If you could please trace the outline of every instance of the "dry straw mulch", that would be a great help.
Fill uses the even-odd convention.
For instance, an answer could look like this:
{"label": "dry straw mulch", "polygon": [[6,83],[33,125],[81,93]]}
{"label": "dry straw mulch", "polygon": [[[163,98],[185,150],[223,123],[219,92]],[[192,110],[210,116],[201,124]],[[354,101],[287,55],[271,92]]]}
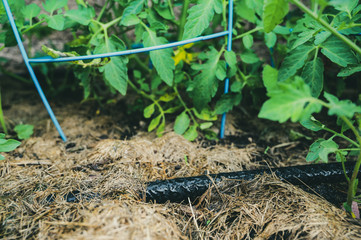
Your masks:
{"label": "dry straw mulch", "polygon": [[[35,129],[36,136],[27,140],[15,152],[6,155],[7,160],[0,163],[0,239],[297,239],[361,239],[361,228],[358,222],[347,218],[343,211],[320,198],[270,176],[262,176],[249,182],[225,180],[217,186],[212,186],[197,202],[177,204],[171,203],[161,204],[145,203],[138,193],[144,192],[147,181],[204,174],[205,170],[212,173],[246,170],[257,168],[261,163],[254,160],[258,153],[254,143],[242,149],[233,146],[205,145],[201,142],[191,143],[170,131],[160,138],[139,135],[127,140],[112,139],[119,135],[119,125],[109,117],[88,118],[86,113],[78,109],[65,106],[68,111],[65,115],[60,108],[58,115],[69,138],[69,143],[62,143],[56,132],[47,121],[40,121]],[[66,202],[67,193],[80,192],[78,201],[74,203]],[[110,139],[101,140],[104,134]]]}

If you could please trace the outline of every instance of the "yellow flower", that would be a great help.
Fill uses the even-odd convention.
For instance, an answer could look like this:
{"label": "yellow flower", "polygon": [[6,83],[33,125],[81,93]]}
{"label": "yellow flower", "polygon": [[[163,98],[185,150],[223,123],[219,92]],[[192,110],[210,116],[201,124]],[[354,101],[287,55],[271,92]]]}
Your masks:
{"label": "yellow flower", "polygon": [[175,65],[179,64],[179,62],[183,60],[185,63],[190,64],[190,63],[193,59],[193,54],[186,51],[186,49],[191,48],[193,45],[193,43],[189,43],[191,44],[187,44],[181,47],[178,47],[178,49],[174,51],[174,57],[172,57],[175,63]]}

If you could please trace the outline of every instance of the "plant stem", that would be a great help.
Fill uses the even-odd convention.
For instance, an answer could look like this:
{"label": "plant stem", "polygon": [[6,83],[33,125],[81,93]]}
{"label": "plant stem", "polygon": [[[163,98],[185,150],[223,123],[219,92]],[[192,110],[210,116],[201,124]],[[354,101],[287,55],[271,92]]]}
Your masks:
{"label": "plant stem", "polygon": [[24,34],[29,31],[41,24],[45,22],[47,20],[44,19],[40,21],[33,25],[32,25],[24,30],[25,31],[21,31],[21,34]]}
{"label": "plant stem", "polygon": [[97,18],[97,21],[100,21],[104,13],[109,2],[109,0],[107,0],[104,5],[99,14]]}
{"label": "plant stem", "polygon": [[[357,176],[361,165],[361,152],[360,152],[351,177],[348,187],[347,200],[347,204],[350,208],[351,207],[353,199],[354,199],[354,187],[357,180]],[[355,128],[350,120],[344,116],[341,116],[341,118],[350,128],[353,132],[356,138],[360,145],[361,145],[361,137],[357,129]],[[360,149],[361,151],[361,146]]]}
{"label": "plant stem", "polygon": [[1,88],[0,90],[0,122],[5,134],[8,135],[8,133],[5,123],[3,112],[2,108],[1,95]]}
{"label": "plant stem", "polygon": [[175,17],[174,10],[173,9],[173,5],[171,0],[167,0],[168,4],[171,14],[173,17],[174,19]]}
{"label": "plant stem", "polygon": [[263,30],[263,27],[257,27],[253,29],[239,35],[233,38],[233,40],[236,40],[241,38],[247,35],[251,34],[260,30]]}
{"label": "plant stem", "polygon": [[353,42],[348,38],[340,33],[334,28],[329,24],[318,16],[317,14],[313,12],[301,2],[298,0],[291,0],[291,2],[292,2],[304,12],[307,14],[319,23],[329,31],[335,36],[339,38],[341,40],[361,56],[361,48],[359,47]]}
{"label": "plant stem", "polygon": [[178,30],[178,41],[182,40],[183,35],[184,31],[184,27],[186,23],[187,13],[189,7],[190,1],[191,0],[185,0],[183,4],[182,13],[181,12],[180,22]]}
{"label": "plant stem", "polygon": [[356,147],[360,147],[360,144],[359,144],[353,140],[344,135],[337,132],[333,130],[326,127],[324,128],[322,129],[326,131],[327,131],[335,135],[336,136],[344,139],[356,146]]}
{"label": "plant stem", "polygon": [[195,126],[199,126],[199,123],[198,123],[193,115],[192,111],[190,110],[192,109],[189,109],[183,100],[176,86],[173,88],[175,92],[176,93],[179,100],[187,113],[190,115]]}

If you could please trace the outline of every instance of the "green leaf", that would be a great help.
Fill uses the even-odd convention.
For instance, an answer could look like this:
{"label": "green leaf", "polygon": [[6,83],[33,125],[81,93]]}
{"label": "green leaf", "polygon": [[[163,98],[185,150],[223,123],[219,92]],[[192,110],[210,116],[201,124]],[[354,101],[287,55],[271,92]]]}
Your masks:
{"label": "green leaf", "polygon": [[0,152],[8,152],[12,151],[18,147],[21,143],[18,141],[11,139],[8,140],[4,139],[0,139]]}
{"label": "green leaf", "polygon": [[324,70],[324,66],[322,61],[319,57],[315,59],[306,63],[303,69],[301,76],[305,81],[305,83],[309,85],[311,89],[311,93],[313,97],[317,98],[320,94],[323,88],[324,74],[323,75]]}
{"label": "green leaf", "polygon": [[131,14],[133,15],[128,15],[125,17],[123,17],[122,21],[122,25],[126,26],[130,26],[137,25],[139,22],[140,24],[140,19],[135,15]]}
{"label": "green leaf", "polygon": [[305,31],[304,31],[299,34],[298,35],[290,50],[292,50],[296,48],[301,45],[302,45],[310,40],[314,35],[317,31],[313,29],[309,29]]}
{"label": "green leaf", "polygon": [[26,139],[30,138],[30,137],[33,133],[34,126],[33,125],[25,124],[20,124],[15,126],[14,130],[17,134],[19,139]]}
{"label": "green leaf", "polygon": [[252,51],[251,50],[247,50],[240,54],[240,56],[241,60],[245,63],[249,64],[253,64],[259,62],[260,60],[256,54]]}
{"label": "green leaf", "polygon": [[266,65],[263,70],[262,75],[264,86],[265,86],[267,91],[269,92],[273,90],[277,87],[278,71],[278,70],[274,68],[269,65]]}
{"label": "green leaf", "polygon": [[168,102],[172,101],[176,96],[177,98],[177,94],[175,93],[169,94],[167,93],[163,95],[157,100],[164,102]]}
{"label": "green leaf", "polygon": [[187,21],[184,28],[183,40],[193,38],[198,36],[202,34],[204,30],[208,27],[213,18],[215,12],[217,11],[218,13],[219,9],[222,9],[222,4],[221,0],[199,0],[197,4],[193,6],[188,10],[188,14]]}
{"label": "green leaf", "polygon": [[177,134],[182,135],[188,128],[190,123],[190,119],[186,111],[184,111],[179,115],[178,115],[175,121],[174,128],[174,130]]}
{"label": "green leaf", "polygon": [[333,62],[343,67],[345,67],[350,64],[357,64],[357,60],[355,56],[351,50],[343,41],[336,37],[333,36],[329,38],[322,44],[322,48],[321,52],[328,58]]}
{"label": "green leaf", "polygon": [[148,106],[144,109],[143,114],[145,118],[150,118],[154,112],[155,110],[155,105],[154,103]]}
{"label": "green leaf", "polygon": [[287,14],[289,10],[289,7],[288,0],[264,0],[263,15],[263,19],[264,31],[267,33],[271,32],[275,27],[283,21],[283,19]]}
{"label": "green leaf", "polygon": [[309,119],[307,119],[300,121],[301,125],[306,128],[312,131],[316,131],[315,132],[322,130],[324,127],[324,125],[313,117],[312,115]]}
{"label": "green leaf", "polygon": [[332,34],[332,33],[328,31],[324,31],[319,33],[315,36],[315,39],[314,44],[317,46],[321,44],[329,38]]}
{"label": "green leaf", "polygon": [[[104,66],[100,68],[100,71],[104,73],[105,80],[113,87],[123,95],[125,95],[127,90],[128,72],[127,66],[128,58],[123,56],[117,57],[111,57],[111,61]],[[96,47],[95,53],[100,53],[120,51],[125,49],[123,42],[119,38],[113,35],[107,40],[109,41],[105,44],[101,44],[97,49]]]}
{"label": "green leaf", "polygon": [[255,10],[247,5],[246,1],[242,0],[240,1],[238,1],[235,5],[235,13],[240,17],[252,23],[256,23],[257,18]]}
{"label": "green leaf", "polygon": [[56,10],[64,7],[68,4],[68,0],[46,0],[44,4],[43,2],[43,6],[44,10],[50,13],[52,13]]}
{"label": "green leaf", "polygon": [[229,78],[233,77],[236,73],[238,68],[237,67],[237,58],[236,54],[232,51],[226,51],[224,54],[225,59],[227,64],[228,64],[229,69],[228,70],[228,76]]}
{"label": "green leaf", "polygon": [[[212,48],[206,54],[207,62],[199,66],[200,73],[195,76],[193,84],[194,84],[194,88],[190,94],[193,100],[195,107],[199,110],[205,107],[211,100],[215,95],[218,87],[218,83],[216,75],[217,66],[220,56],[220,55],[216,49]],[[195,65],[191,67],[197,67]]]}
{"label": "green leaf", "polygon": [[[168,49],[156,50],[150,52],[150,57],[154,66],[162,80],[168,85],[171,86],[173,85],[174,73],[175,66],[174,61],[172,57],[173,52],[171,48],[166,48]],[[156,32],[150,29],[146,29],[148,30],[143,33],[143,42],[145,47],[157,46],[158,45],[166,44],[167,40],[163,37],[157,37]]]}
{"label": "green leaf", "polygon": [[249,34],[249,35],[244,36],[242,39],[243,45],[244,43],[245,48],[249,49],[250,48],[253,46],[253,36]]}
{"label": "green leaf", "polygon": [[213,126],[213,123],[211,122],[205,122],[200,124],[200,129],[203,130],[207,129]]}
{"label": "green leaf", "polygon": [[120,23],[121,24],[123,24],[124,18],[125,20],[128,15],[136,15],[140,13],[143,9],[144,8],[145,0],[137,0],[133,1],[130,1],[128,6],[124,9],[122,19]]}
{"label": "green leaf", "polygon": [[336,97],[326,92],[325,91],[324,96],[329,102],[329,109],[328,114],[330,115],[345,116],[349,118],[353,117],[355,113],[361,113],[361,107],[353,103],[349,100],[340,100]]}
{"label": "green leaf", "polygon": [[37,4],[33,3],[31,4],[30,4],[24,7],[21,11],[25,18],[30,20],[35,17],[39,15],[41,10],[41,9]]}
{"label": "green leaf", "polygon": [[72,20],[78,23],[86,26],[89,25],[90,21],[95,17],[95,13],[94,8],[90,7],[86,8],[81,5],[79,5],[79,9],[75,10],[69,10],[65,12],[64,16],[68,17]]}
{"label": "green leaf", "polygon": [[357,0],[332,0],[328,3],[336,9],[340,11],[344,11],[350,14],[352,10],[356,7],[359,1]]}
{"label": "green leaf", "polygon": [[309,153],[307,154],[306,159],[307,162],[311,162],[320,160],[323,162],[327,163],[328,161],[328,156],[330,153],[334,153],[338,150],[339,146],[331,139],[326,140],[324,139],[317,139],[310,147]]}
{"label": "green leaf", "polygon": [[355,73],[361,71],[361,65],[357,65],[355,66],[349,66],[343,69],[339,72],[337,76],[340,77],[346,77],[350,76]]}
{"label": "green leaf", "polygon": [[302,120],[309,118],[311,114],[320,112],[322,106],[316,99],[312,97],[310,89],[308,85],[304,83],[303,79],[296,77],[294,81],[290,82],[278,82],[278,88],[271,90],[267,95],[271,98],[262,105],[258,118],[264,118],[282,123],[290,119],[294,122]]}
{"label": "green leaf", "polygon": [[314,46],[306,44],[305,44],[298,47],[289,53],[289,55],[284,59],[279,71],[278,77],[278,81],[284,81],[293,76],[296,74],[297,70],[304,66],[309,54],[314,48]]}
{"label": "green leaf", "polygon": [[227,71],[226,62],[222,60],[218,62],[216,71],[216,75],[219,80],[223,81],[227,76]]}
{"label": "green leaf", "polygon": [[184,136],[184,138],[190,141],[194,141],[198,136],[197,127],[195,125],[191,125],[193,126],[190,126],[188,130],[185,132],[183,136]]}
{"label": "green leaf", "polygon": [[46,21],[49,27],[55,30],[60,31],[64,30],[65,22],[65,18],[61,15],[55,15],[51,16],[46,16]]}
{"label": "green leaf", "polygon": [[277,35],[273,32],[269,32],[271,33],[266,33],[265,36],[265,43],[268,48],[273,48],[275,45],[277,41]]}
{"label": "green leaf", "polygon": [[159,124],[162,116],[160,113],[156,118],[152,119],[152,120],[149,125],[148,128],[148,132],[150,132],[154,130]]}
{"label": "green leaf", "polygon": [[6,158],[4,156],[0,154],[0,160],[4,160]]}
{"label": "green leaf", "polygon": [[193,111],[196,117],[202,120],[207,121],[213,121],[217,120],[217,116],[211,111],[210,110],[209,108],[203,108],[201,112],[200,113],[195,109],[193,109]]}
{"label": "green leaf", "polygon": [[216,114],[222,114],[227,112],[233,109],[233,107],[239,104],[242,99],[242,95],[240,94],[229,94],[231,93],[222,95],[220,100],[216,102],[215,110],[214,110]]}

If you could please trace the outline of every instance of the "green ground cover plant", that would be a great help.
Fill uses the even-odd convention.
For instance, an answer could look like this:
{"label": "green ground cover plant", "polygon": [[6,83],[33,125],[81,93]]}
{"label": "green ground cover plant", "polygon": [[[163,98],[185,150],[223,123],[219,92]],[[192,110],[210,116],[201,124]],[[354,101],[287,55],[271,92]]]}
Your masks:
{"label": "green ground cover plant", "polygon": [[[329,153],[336,153],[336,160],[343,162],[349,154],[360,155],[360,99],[342,99],[347,80],[361,72],[360,62],[361,50],[359,46],[361,29],[361,7],[356,0],[311,0],[307,6],[297,0],[235,0],[233,40],[234,44],[233,51],[226,51],[227,38],[187,45],[174,49],[157,50],[149,53],[84,61],[76,61],[66,64],[74,73],[76,81],[63,80],[60,87],[55,85],[51,78],[47,77],[47,87],[55,91],[82,88],[84,101],[114,102],[119,94],[124,95],[134,92],[137,97],[130,113],[141,112],[148,121],[148,131],[154,131],[161,136],[168,122],[174,122],[174,131],[192,141],[201,134],[210,139],[218,138],[212,127],[218,123],[219,116],[245,103],[260,111],[259,117],[281,122],[289,120],[300,123],[312,131],[324,130],[334,134],[330,139],[319,139],[311,146],[307,161],[314,162],[320,161],[327,162]],[[24,0],[9,0],[19,30],[28,43],[28,53],[33,45],[33,41],[46,38],[51,34],[63,31],[73,39],[66,43],[64,49],[57,49],[50,44],[44,44],[35,56],[49,55],[55,58],[118,51],[144,46],[148,47],[227,30],[227,0],[158,0],[148,1],[106,0],[103,6],[92,5],[82,0],[75,1],[78,7],[70,9],[68,0],[44,0],[40,6],[34,3],[26,5]],[[3,8],[0,4],[0,41],[1,49],[16,45]],[[349,183],[348,198],[345,206],[348,211],[355,196],[358,181],[357,175],[361,162],[359,155],[352,177],[347,179]],[[328,115],[336,117],[341,130],[337,133],[315,119],[322,108],[328,109]],[[335,140],[340,136],[351,144],[346,148],[340,148]],[[54,67],[51,63],[38,68],[47,76]],[[230,93],[223,95],[224,82],[226,78],[230,78]]]}

